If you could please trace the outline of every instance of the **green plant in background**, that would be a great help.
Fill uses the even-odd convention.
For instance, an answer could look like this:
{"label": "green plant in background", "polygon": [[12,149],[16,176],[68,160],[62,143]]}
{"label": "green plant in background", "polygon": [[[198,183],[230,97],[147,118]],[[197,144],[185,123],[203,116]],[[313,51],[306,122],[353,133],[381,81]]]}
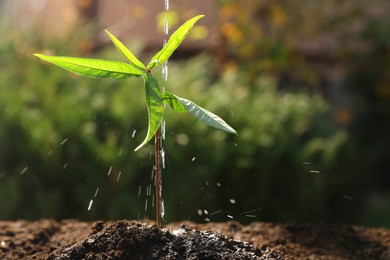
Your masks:
{"label": "green plant in background", "polygon": [[160,213],[159,167],[159,136],[158,131],[160,127],[164,112],[164,104],[169,105],[174,111],[181,112],[189,112],[198,119],[213,127],[230,133],[237,134],[235,130],[219,117],[189,100],[166,91],[161,91],[157,80],[152,74],[152,69],[166,62],[172,54],[186,37],[196,22],[205,15],[199,15],[186,22],[174,32],[164,47],[157,53],[153,56],[147,66],[146,66],[112,34],[106,31],[117,49],[128,59],[129,63],[125,63],[116,61],[85,58],[57,56],[49,56],[41,54],[33,54],[36,56],[55,65],[75,73],[89,77],[98,79],[102,78],[123,79],[130,77],[143,77],[146,95],[146,101],[148,112],[148,128],[146,136],[144,140],[135,150],[136,152],[146,144],[155,136],[155,170],[156,174],[155,178],[156,194],[156,221],[158,226],[161,226]]}

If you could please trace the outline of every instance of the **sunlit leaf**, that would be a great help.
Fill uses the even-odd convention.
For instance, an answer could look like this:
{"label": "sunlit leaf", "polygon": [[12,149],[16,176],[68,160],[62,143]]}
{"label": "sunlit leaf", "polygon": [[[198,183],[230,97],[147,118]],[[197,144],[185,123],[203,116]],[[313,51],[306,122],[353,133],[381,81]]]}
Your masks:
{"label": "sunlit leaf", "polygon": [[163,102],[171,106],[175,111],[182,112],[188,112],[194,116],[201,121],[207,124],[212,127],[222,130],[229,133],[237,134],[237,132],[222,119],[216,115],[209,111],[197,105],[191,101],[187,99],[179,97],[173,94],[168,92],[164,92],[163,97]]}
{"label": "sunlit leaf", "polygon": [[82,75],[93,78],[104,78],[121,79],[130,77],[134,76],[139,77],[144,73],[139,69],[129,64],[121,62],[107,60],[103,60],[87,58],[70,57],[58,56],[50,56],[39,54],[34,54],[35,56],[69,71]]}
{"label": "sunlit leaf", "polygon": [[144,64],[136,58],[134,54],[121,42],[113,35],[109,32],[110,31],[105,30],[118,50],[128,59],[130,63],[142,70],[146,68]]}
{"label": "sunlit leaf", "polygon": [[148,113],[148,128],[146,137],[144,140],[135,150],[136,151],[143,147],[146,143],[150,141],[160,126],[162,117],[164,112],[163,103],[161,97],[159,86],[157,80],[150,74],[144,74],[145,85],[146,97]]}
{"label": "sunlit leaf", "polygon": [[174,111],[179,112],[187,112],[187,110],[184,106],[178,99],[175,95],[166,91],[163,93],[162,94],[163,102],[171,107]]}
{"label": "sunlit leaf", "polygon": [[181,26],[173,33],[164,47],[152,58],[147,67],[150,69],[154,68],[156,66],[163,64],[172,54],[178,47],[186,37],[193,26],[197,21],[203,17],[205,16],[203,15],[199,15],[195,17],[194,17],[186,22]]}

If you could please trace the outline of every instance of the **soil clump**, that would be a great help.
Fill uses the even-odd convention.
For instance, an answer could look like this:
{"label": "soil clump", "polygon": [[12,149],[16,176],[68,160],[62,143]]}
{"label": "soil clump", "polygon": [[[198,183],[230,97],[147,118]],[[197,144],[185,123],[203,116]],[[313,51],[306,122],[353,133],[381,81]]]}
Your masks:
{"label": "soil clump", "polygon": [[59,221],[42,219],[38,221],[0,221],[0,259],[273,259],[277,260],[282,259],[390,259],[390,230],[379,228],[371,228],[333,224],[305,224],[293,223],[281,224],[261,222],[254,222],[248,225],[242,225],[233,221],[218,223],[197,224],[189,222],[167,224],[163,229],[159,229],[149,221],[141,222],[123,220],[114,222],[83,222],[75,220],[67,220]]}

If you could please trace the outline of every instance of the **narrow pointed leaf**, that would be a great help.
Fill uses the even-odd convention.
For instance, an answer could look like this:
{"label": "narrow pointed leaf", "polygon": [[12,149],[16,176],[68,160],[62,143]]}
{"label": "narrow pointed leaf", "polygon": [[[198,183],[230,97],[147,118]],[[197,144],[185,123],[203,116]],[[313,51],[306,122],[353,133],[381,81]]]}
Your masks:
{"label": "narrow pointed leaf", "polygon": [[109,32],[110,31],[105,30],[118,50],[128,59],[131,64],[138,68],[142,71],[142,70],[146,69],[145,65],[137,58],[135,56],[127,47],[113,35]]}
{"label": "narrow pointed leaf", "polygon": [[173,94],[168,92],[164,92],[163,97],[163,102],[171,106],[175,111],[182,112],[188,112],[201,121],[202,121],[210,126],[224,131],[230,133],[237,134],[237,132],[222,119],[216,115],[209,111],[201,107],[189,100],[184,98],[179,97]]}
{"label": "narrow pointed leaf", "polygon": [[197,21],[203,17],[205,16],[203,15],[199,15],[195,17],[194,17],[186,22],[182,25],[173,33],[164,47],[154,56],[153,57],[147,67],[150,69],[162,64],[166,61],[179,46],[186,37],[193,26]]}
{"label": "narrow pointed leaf", "polygon": [[162,94],[163,102],[171,107],[174,111],[179,112],[188,112],[186,108],[184,106],[178,99],[178,97],[173,94],[166,91],[163,93]]}
{"label": "narrow pointed leaf", "polygon": [[59,56],[50,56],[39,54],[34,54],[35,56],[69,71],[82,75],[93,78],[104,78],[121,79],[131,77],[133,76],[138,77],[144,73],[137,68],[129,64],[121,62],[106,60],[95,59],[87,58],[69,57]]}
{"label": "narrow pointed leaf", "polygon": [[145,74],[144,78],[145,80],[145,85],[146,97],[148,113],[148,128],[146,137],[144,140],[135,150],[136,151],[143,147],[146,143],[150,141],[160,126],[162,117],[164,112],[163,103],[161,97],[159,86],[157,80],[153,76],[149,74]]}

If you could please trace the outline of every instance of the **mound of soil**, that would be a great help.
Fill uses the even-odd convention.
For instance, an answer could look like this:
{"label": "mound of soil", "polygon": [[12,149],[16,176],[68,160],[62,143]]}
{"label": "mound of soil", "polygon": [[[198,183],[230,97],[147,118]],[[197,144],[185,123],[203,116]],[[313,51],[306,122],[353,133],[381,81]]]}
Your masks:
{"label": "mound of soil", "polygon": [[295,224],[280,224],[257,222],[247,225],[242,225],[236,222],[197,224],[188,222],[167,224],[163,229],[157,229],[149,220],[144,223],[129,221],[87,223],[74,220],[58,221],[51,220],[27,221],[0,221],[0,259],[276,259],[390,259],[390,230],[375,228],[368,228],[355,226],[333,225]]}

